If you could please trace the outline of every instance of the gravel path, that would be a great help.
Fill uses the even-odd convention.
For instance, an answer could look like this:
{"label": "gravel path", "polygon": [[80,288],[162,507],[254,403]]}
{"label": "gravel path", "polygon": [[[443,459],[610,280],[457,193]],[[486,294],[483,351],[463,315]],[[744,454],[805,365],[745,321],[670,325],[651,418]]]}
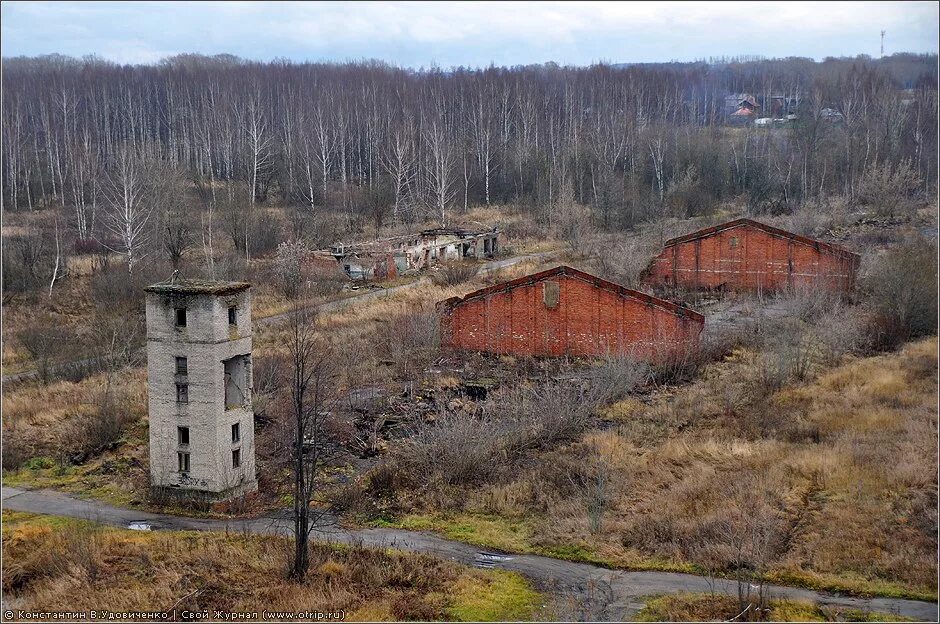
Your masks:
{"label": "gravel path", "polygon": [[[629,620],[643,605],[643,596],[681,592],[715,592],[736,595],[736,587],[731,581],[719,580],[712,585],[709,579],[694,575],[662,572],[609,570],[602,567],[539,556],[499,553],[441,537],[430,533],[392,529],[345,530],[334,526],[318,531],[315,538],[328,542],[378,547],[390,547],[406,551],[425,553],[482,568],[499,568],[519,572],[534,582],[538,588],[574,605],[570,618],[593,620]],[[127,527],[133,523],[143,523],[154,529],[243,532],[255,534],[290,534],[291,521],[287,516],[237,520],[200,519],[122,509],[94,501],[82,500],[53,490],[24,490],[5,486],[2,490],[2,507],[7,509],[80,518],[118,527]],[[772,585],[769,589],[771,597],[812,601],[826,606],[894,614],[931,622],[938,622],[938,604],[929,602],[886,598],[855,598],[804,589]]]}

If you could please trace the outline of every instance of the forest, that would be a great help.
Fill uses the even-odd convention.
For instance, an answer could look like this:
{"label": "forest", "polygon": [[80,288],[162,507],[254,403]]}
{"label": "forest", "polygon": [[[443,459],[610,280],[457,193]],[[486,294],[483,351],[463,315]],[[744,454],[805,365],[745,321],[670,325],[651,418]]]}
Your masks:
{"label": "forest", "polygon": [[[741,198],[749,214],[786,214],[838,195],[850,203],[929,195],[937,189],[937,56],[900,54],[884,58],[713,59],[709,62],[580,67],[540,66],[408,70],[373,61],[327,64],[247,61],[234,57],[183,54],[153,65],[121,66],[93,57],[78,59],[56,55],[3,59],[3,212],[47,211],[40,224],[16,238],[24,267],[4,266],[7,289],[27,289],[38,264],[56,248],[88,253],[103,248],[123,255],[128,270],[156,249],[175,265],[202,232],[203,247],[216,229],[247,259],[276,245],[264,206],[287,207],[287,237],[322,245],[349,232],[428,220],[447,223],[474,206],[512,204],[546,227],[563,226],[573,207],[588,208],[593,226],[618,231],[666,216],[685,218],[707,215],[723,201]],[[726,96],[785,94],[797,119],[783,129],[729,125]],[[841,113],[837,123],[819,113],[828,107]],[[322,226],[324,215],[335,217],[336,228]]]}

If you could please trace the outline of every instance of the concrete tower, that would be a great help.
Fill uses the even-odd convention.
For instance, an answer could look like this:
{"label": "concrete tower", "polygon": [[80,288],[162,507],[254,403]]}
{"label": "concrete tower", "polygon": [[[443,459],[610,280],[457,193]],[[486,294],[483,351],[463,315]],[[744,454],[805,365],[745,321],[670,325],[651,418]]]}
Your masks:
{"label": "concrete tower", "polygon": [[241,282],[215,282],[196,280],[175,280],[146,287],[147,356],[151,485],[167,491],[216,499],[225,499],[256,489],[253,413],[251,402],[252,376],[252,340],[250,284]]}

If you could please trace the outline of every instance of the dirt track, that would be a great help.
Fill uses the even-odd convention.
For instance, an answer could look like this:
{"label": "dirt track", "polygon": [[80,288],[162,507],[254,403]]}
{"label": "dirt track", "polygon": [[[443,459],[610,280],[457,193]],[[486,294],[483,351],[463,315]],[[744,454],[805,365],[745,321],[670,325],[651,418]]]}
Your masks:
{"label": "dirt track", "polygon": [[[732,582],[720,580],[712,587],[708,578],[685,574],[611,570],[588,564],[577,563],[540,556],[496,553],[427,533],[392,529],[346,530],[329,526],[316,534],[317,539],[330,542],[394,548],[406,551],[425,553],[479,567],[496,567],[519,572],[529,578],[543,591],[574,605],[569,617],[585,620],[629,620],[642,606],[644,596],[688,591],[699,592],[714,591],[736,596],[736,588]],[[271,517],[243,520],[198,519],[122,509],[96,502],[77,499],[60,492],[48,490],[24,490],[5,486],[2,491],[2,507],[8,509],[80,518],[118,527],[128,527],[132,522],[145,523],[154,529],[243,532],[257,534],[289,534],[291,523],[288,517]],[[938,621],[938,604],[928,602],[886,598],[855,598],[784,586],[769,586],[771,597],[813,601],[822,605],[894,614],[926,621]]]}

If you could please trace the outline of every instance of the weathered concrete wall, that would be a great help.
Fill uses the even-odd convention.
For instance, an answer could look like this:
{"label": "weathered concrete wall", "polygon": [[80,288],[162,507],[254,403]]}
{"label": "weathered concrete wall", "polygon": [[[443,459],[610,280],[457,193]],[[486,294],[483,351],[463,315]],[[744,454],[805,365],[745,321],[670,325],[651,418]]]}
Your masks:
{"label": "weathered concrete wall", "polygon": [[616,353],[648,360],[656,360],[677,357],[697,348],[699,335],[704,325],[704,317],[693,311],[605,281],[567,267],[558,268],[471,293],[462,299],[452,299],[441,303],[441,323],[442,345],[454,348],[492,353],[543,356],[577,355],[592,356]]}
{"label": "weathered concrete wall", "polygon": [[[232,295],[170,295],[148,292],[146,297],[148,390],[151,480],[153,485],[226,494],[256,489],[253,413],[251,406],[251,306],[250,291],[246,290]],[[249,355],[245,381],[246,404],[226,411],[224,361],[238,355]],[[178,471],[177,453],[181,451],[190,452],[190,472],[185,476]],[[179,307],[187,308],[187,327],[176,327],[174,310]],[[188,384],[188,403],[177,402],[177,383]],[[189,445],[178,444],[177,426],[189,427]],[[176,357],[187,357],[187,375],[176,375]],[[241,464],[239,468],[232,467],[232,452],[241,448]],[[231,425],[239,422],[240,441],[232,443]],[[229,325],[228,308],[236,306],[236,325]]]}
{"label": "weathered concrete wall", "polygon": [[644,278],[645,283],[658,286],[676,286],[689,289],[711,289],[722,287],[733,290],[756,291],[775,291],[787,288],[822,288],[830,290],[848,291],[854,288],[859,259],[857,255],[828,244],[794,236],[779,230],[775,233],[745,222],[703,236],[668,244],[651,263]]}

